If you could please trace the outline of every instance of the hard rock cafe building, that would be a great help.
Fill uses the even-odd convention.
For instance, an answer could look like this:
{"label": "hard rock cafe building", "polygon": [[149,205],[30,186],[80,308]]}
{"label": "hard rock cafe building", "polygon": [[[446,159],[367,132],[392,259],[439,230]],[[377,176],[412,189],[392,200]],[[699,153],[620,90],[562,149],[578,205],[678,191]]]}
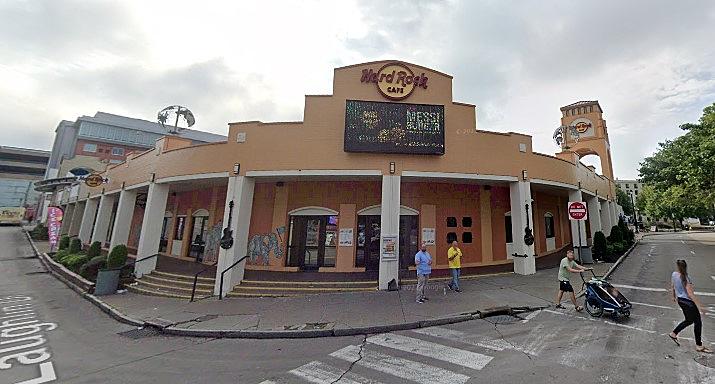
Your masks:
{"label": "hard rock cafe building", "polygon": [[[529,135],[476,130],[476,106],[452,100],[452,76],[405,62],[380,61],[335,68],[332,95],[306,95],[303,121],[267,123],[256,121],[230,123],[227,142],[196,145],[176,136],[163,136],[152,150],[128,156],[126,162],[108,167],[105,184],[91,188],[83,183],[62,194],[57,204],[66,209],[62,232],[77,236],[86,244],[100,240],[106,248],[125,243],[137,259],[156,254],[176,262],[208,265],[216,276],[224,272],[224,295],[247,280],[263,279],[275,282],[310,279],[372,281],[380,290],[414,276],[414,255],[423,241],[434,258],[435,275],[448,274],[447,247],[456,239],[463,251],[463,274],[513,270],[528,275],[538,266],[552,264],[581,237],[582,246],[588,245],[592,234],[599,230],[608,235],[618,215],[606,124],[598,101],[579,102],[562,108],[562,126],[573,126],[581,133],[578,142],[566,138],[565,149],[554,156],[533,152]],[[590,219],[579,228],[567,216],[568,201],[585,201]],[[580,155],[600,155],[604,176],[579,162]],[[136,276],[146,275],[157,269],[157,258],[150,258],[135,265]],[[218,246],[225,227],[232,231],[233,245],[228,250]],[[534,236],[533,245],[524,239],[527,226]],[[220,279],[214,279],[214,293],[219,293]]]}

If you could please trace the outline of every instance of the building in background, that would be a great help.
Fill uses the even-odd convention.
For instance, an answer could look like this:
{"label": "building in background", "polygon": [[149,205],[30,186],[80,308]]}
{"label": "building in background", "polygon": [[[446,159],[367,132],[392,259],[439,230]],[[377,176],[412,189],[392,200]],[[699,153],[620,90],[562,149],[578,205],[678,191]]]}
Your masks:
{"label": "building in background", "polygon": [[634,204],[634,208],[638,221],[642,223],[647,224],[658,222],[660,218],[648,217],[644,212],[640,212],[635,206],[637,202],[639,193],[641,193],[643,189],[644,184],[640,180],[632,179],[616,179],[616,185],[628,195],[632,200]]}
{"label": "building in background", "polygon": [[[102,172],[108,165],[121,163],[131,154],[141,153],[154,147],[157,140],[167,134],[166,128],[154,122],[102,112],[98,112],[93,116],[82,116],[73,121],[61,120],[55,131],[55,137],[44,176],[36,186],[37,190],[46,193],[42,210],[42,222],[46,220],[46,208],[50,205],[51,195],[59,188],[66,187],[76,182],[75,177],[95,171]],[[225,141],[226,136],[190,129],[182,129],[175,135],[189,141],[192,145]]]}
{"label": "building in background", "polygon": [[0,207],[22,207],[26,209],[26,218],[34,217],[41,194],[33,189],[33,184],[35,181],[42,180],[45,174],[46,168],[50,155],[49,151],[4,146],[0,146]]}

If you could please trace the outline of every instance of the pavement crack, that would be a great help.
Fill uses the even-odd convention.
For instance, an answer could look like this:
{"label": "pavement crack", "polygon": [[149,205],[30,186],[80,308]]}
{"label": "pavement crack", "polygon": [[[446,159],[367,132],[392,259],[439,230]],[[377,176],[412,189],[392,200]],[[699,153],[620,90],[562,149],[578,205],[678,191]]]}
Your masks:
{"label": "pavement crack", "polygon": [[363,354],[363,350],[367,342],[367,334],[365,334],[364,336],[363,334],[363,339],[360,346],[359,345],[358,357],[355,361],[351,362],[350,366],[335,380],[330,383],[330,384],[334,384],[339,382],[346,375],[351,371],[355,364],[359,362],[364,357]]}
{"label": "pavement crack", "polygon": [[497,334],[498,334],[500,339],[507,343],[515,350],[520,352],[526,356],[530,361],[534,361],[531,355],[523,350],[524,349],[516,345],[509,340],[507,340],[503,333],[499,330],[497,322],[492,323],[486,320],[483,320],[490,323],[494,325],[494,329]]}

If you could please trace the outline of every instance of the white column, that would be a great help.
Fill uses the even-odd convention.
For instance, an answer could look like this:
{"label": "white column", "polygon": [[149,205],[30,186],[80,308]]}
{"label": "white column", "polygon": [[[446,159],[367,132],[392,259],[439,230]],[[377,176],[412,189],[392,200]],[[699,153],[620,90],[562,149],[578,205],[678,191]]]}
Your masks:
{"label": "white column", "polygon": [[[513,243],[512,248],[514,252],[519,255],[526,255],[529,257],[514,257],[514,272],[518,274],[527,275],[536,273],[534,244],[528,245],[524,242],[525,230],[528,222],[533,234],[534,223],[532,201],[529,181],[518,181],[510,183],[510,198],[511,210],[512,232]],[[526,204],[529,207],[527,216]]]}
{"label": "white column", "polygon": [[46,193],[42,195],[44,196],[42,204],[41,220],[40,221],[43,225],[46,224],[47,220],[48,209],[50,205],[51,201],[51,195],[47,193]]}
{"label": "white column", "polygon": [[121,244],[126,245],[128,240],[132,218],[133,216],[137,193],[136,190],[126,191],[128,190],[121,190],[119,197],[118,206],[112,231],[110,243],[110,250],[116,246]]}
{"label": "white column", "polygon": [[[579,246],[586,247],[587,245],[587,238],[586,229],[584,224],[585,223],[573,220],[570,220],[571,227],[572,241],[575,248]],[[569,193],[569,202],[578,201],[583,201],[582,194],[580,190],[570,190]],[[580,232],[580,237],[581,241],[579,245],[579,230]]]}
{"label": "white column", "polygon": [[[400,199],[401,176],[384,175],[382,179],[381,214],[381,226],[379,280],[379,290],[387,290],[390,282],[394,279],[399,287],[399,237]],[[383,237],[392,235],[396,239],[394,252],[387,254],[383,248]],[[434,260],[436,261],[436,255],[432,255]]]}
{"label": "white column", "polygon": [[600,202],[601,210],[600,214],[602,223],[603,232],[606,237],[610,236],[611,230],[613,224],[611,219],[609,203],[607,200]]}
{"label": "white column", "polygon": [[612,226],[614,226],[618,225],[618,216],[616,212],[616,205],[617,205],[615,201],[610,201],[609,204],[609,211],[611,218]]}
{"label": "white column", "polygon": [[116,194],[110,195],[102,195],[100,198],[96,220],[92,233],[91,242],[99,241],[103,247],[106,240],[112,214],[113,207],[116,200]]}
{"label": "white column", "polygon": [[70,236],[74,236],[78,235],[84,213],[84,210],[86,205],[84,201],[79,201],[75,203],[75,209],[74,207],[72,222],[70,228]]}
{"label": "white column", "polygon": [[[221,273],[238,260],[247,255],[249,229],[251,218],[255,180],[249,177],[241,176],[234,176],[229,178],[224,211],[223,224],[225,229],[228,222],[230,201],[234,202],[230,227],[233,232],[233,246],[228,249],[219,248],[219,253],[214,294],[219,295],[221,280]],[[229,270],[224,275],[223,288],[222,292],[223,296],[240,283],[244,276],[246,259]]]}
{"label": "white column", "polygon": [[589,221],[590,225],[590,231],[593,238],[596,232],[603,231],[601,222],[600,209],[600,205],[598,197],[595,196],[587,198],[588,216]]}
{"label": "white column", "polygon": [[[151,183],[149,187],[140,234],[137,250],[137,260],[143,257],[156,254],[159,250],[160,240],[169,189],[169,184],[161,184]],[[157,258],[155,257],[134,264],[134,274],[138,278],[153,271],[156,267]]]}
{"label": "white column", "polygon": [[63,216],[62,223],[60,231],[60,234],[63,235],[69,234],[71,224],[73,220],[74,204],[69,204],[69,203],[65,205],[63,211]]}
{"label": "white column", "polygon": [[85,203],[85,206],[79,230],[79,238],[83,244],[89,243],[91,239],[93,224],[99,201],[99,198],[88,198]]}

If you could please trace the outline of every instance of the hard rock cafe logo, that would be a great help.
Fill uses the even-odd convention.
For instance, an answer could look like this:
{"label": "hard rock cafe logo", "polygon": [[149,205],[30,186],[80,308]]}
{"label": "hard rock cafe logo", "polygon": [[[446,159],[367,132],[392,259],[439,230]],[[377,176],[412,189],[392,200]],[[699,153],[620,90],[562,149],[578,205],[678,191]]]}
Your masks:
{"label": "hard rock cafe logo", "polygon": [[91,173],[90,175],[86,176],[84,180],[85,184],[89,187],[97,187],[103,184],[105,181],[101,174],[97,173]]}
{"label": "hard rock cafe logo", "polygon": [[585,133],[588,129],[592,127],[592,124],[589,122],[585,122],[581,121],[576,124],[575,125],[576,130],[580,133]]}
{"label": "hard rock cafe logo", "polygon": [[387,98],[393,100],[401,100],[407,98],[417,86],[427,90],[428,77],[423,73],[416,75],[406,66],[400,63],[390,63],[385,65],[376,72],[372,69],[363,69],[361,79],[361,83],[375,83],[379,91]]}

